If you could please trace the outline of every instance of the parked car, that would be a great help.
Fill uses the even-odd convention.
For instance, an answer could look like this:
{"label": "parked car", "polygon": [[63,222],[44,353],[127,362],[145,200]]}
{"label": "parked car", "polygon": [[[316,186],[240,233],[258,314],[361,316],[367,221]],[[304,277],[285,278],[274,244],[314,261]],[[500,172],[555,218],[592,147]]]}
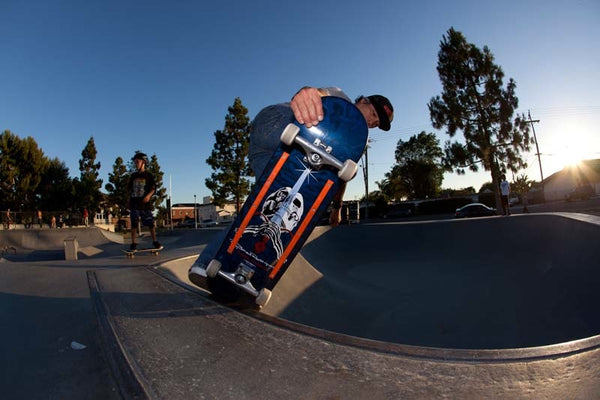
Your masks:
{"label": "parked car", "polygon": [[391,207],[388,211],[384,216],[385,219],[390,219],[408,217],[413,216],[415,209],[414,205],[399,205]]}
{"label": "parked car", "polygon": [[180,222],[177,225],[176,223],[176,227],[181,228],[194,228],[195,226],[195,221],[193,220],[187,220]]}
{"label": "parked car", "polygon": [[455,218],[477,217],[486,216],[491,216],[496,215],[496,210],[481,203],[471,203],[455,210]]}
{"label": "parked car", "polygon": [[210,219],[206,219],[208,220],[203,220],[203,221],[199,223],[199,227],[203,228],[208,227],[217,226],[218,224],[218,222],[214,220]]}

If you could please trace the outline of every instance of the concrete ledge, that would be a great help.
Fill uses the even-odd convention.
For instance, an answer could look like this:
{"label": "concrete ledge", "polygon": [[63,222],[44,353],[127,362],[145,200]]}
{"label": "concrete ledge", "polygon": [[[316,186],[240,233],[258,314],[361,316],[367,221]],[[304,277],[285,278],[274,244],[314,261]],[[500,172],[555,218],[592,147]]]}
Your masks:
{"label": "concrete ledge", "polygon": [[64,239],[65,260],[77,260],[78,258],[78,242],[76,237],[72,236]]}

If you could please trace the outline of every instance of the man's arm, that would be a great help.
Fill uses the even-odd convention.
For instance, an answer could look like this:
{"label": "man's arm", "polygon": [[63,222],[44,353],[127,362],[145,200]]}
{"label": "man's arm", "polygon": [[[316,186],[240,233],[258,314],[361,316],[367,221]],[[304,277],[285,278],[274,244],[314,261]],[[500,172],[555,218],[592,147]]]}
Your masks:
{"label": "man's arm", "polygon": [[150,202],[150,201],[152,197],[156,191],[156,184],[154,178],[151,174],[147,174],[147,179],[151,180],[150,181],[149,184],[150,188],[148,192],[144,197],[143,202],[146,203]]}
{"label": "man's arm", "polygon": [[146,203],[150,202],[151,199],[155,192],[155,187],[154,187],[147,193],[148,194],[144,197],[143,202]]}
{"label": "man's arm", "polygon": [[341,221],[341,212],[343,197],[345,192],[346,186],[346,182],[341,182],[340,187],[338,191],[335,195],[332,202],[332,208],[330,213],[329,222],[331,226],[338,226]]}

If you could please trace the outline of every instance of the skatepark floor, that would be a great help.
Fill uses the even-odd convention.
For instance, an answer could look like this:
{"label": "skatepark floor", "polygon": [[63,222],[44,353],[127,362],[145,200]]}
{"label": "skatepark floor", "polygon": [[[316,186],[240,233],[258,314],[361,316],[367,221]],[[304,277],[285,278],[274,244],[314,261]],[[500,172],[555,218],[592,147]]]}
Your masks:
{"label": "skatepark floor", "polygon": [[[505,218],[409,223],[369,224],[317,230],[275,290],[272,302],[261,312],[241,312],[213,301],[207,291],[191,286],[185,273],[215,230],[163,237],[165,249],[158,257],[146,256],[128,260],[118,252],[123,243],[105,243],[100,255],[75,261],[0,259],[0,293],[1,297],[0,322],[4,327],[2,383],[3,398],[217,398],[229,399],[279,398],[473,398],[594,398],[600,391],[600,330],[594,309],[597,302],[598,219],[580,215],[539,215]],[[72,342],[84,344],[87,348],[75,351]]]}

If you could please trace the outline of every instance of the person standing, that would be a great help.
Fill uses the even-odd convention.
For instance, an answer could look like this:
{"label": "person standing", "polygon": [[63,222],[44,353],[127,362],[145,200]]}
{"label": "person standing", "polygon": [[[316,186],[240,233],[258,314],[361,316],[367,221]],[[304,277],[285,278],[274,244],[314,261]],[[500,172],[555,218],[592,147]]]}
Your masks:
{"label": "person standing", "polygon": [[6,212],[6,222],[7,230],[10,230],[10,227],[12,222],[10,209],[9,208]]}
{"label": "person standing", "polygon": [[153,247],[160,250],[163,246],[157,241],[153,213],[153,206],[151,200],[156,190],[155,180],[151,173],[146,170],[148,159],[147,155],[138,151],[132,158],[137,171],[132,174],[129,180],[130,206],[131,228],[131,233],[132,241],[130,246],[130,250],[135,251],[137,248],[137,229],[139,222],[148,227],[153,241]]}
{"label": "person standing", "polygon": [[502,180],[500,184],[501,194],[501,199],[503,211],[503,215],[508,216],[506,215],[510,215],[510,206],[509,201],[510,189],[510,185],[508,181],[507,182],[506,177],[503,173],[502,177]]}
{"label": "person standing", "polygon": [[88,212],[87,208],[84,208],[83,213],[83,221],[85,226],[87,227],[88,225],[89,212]]}

